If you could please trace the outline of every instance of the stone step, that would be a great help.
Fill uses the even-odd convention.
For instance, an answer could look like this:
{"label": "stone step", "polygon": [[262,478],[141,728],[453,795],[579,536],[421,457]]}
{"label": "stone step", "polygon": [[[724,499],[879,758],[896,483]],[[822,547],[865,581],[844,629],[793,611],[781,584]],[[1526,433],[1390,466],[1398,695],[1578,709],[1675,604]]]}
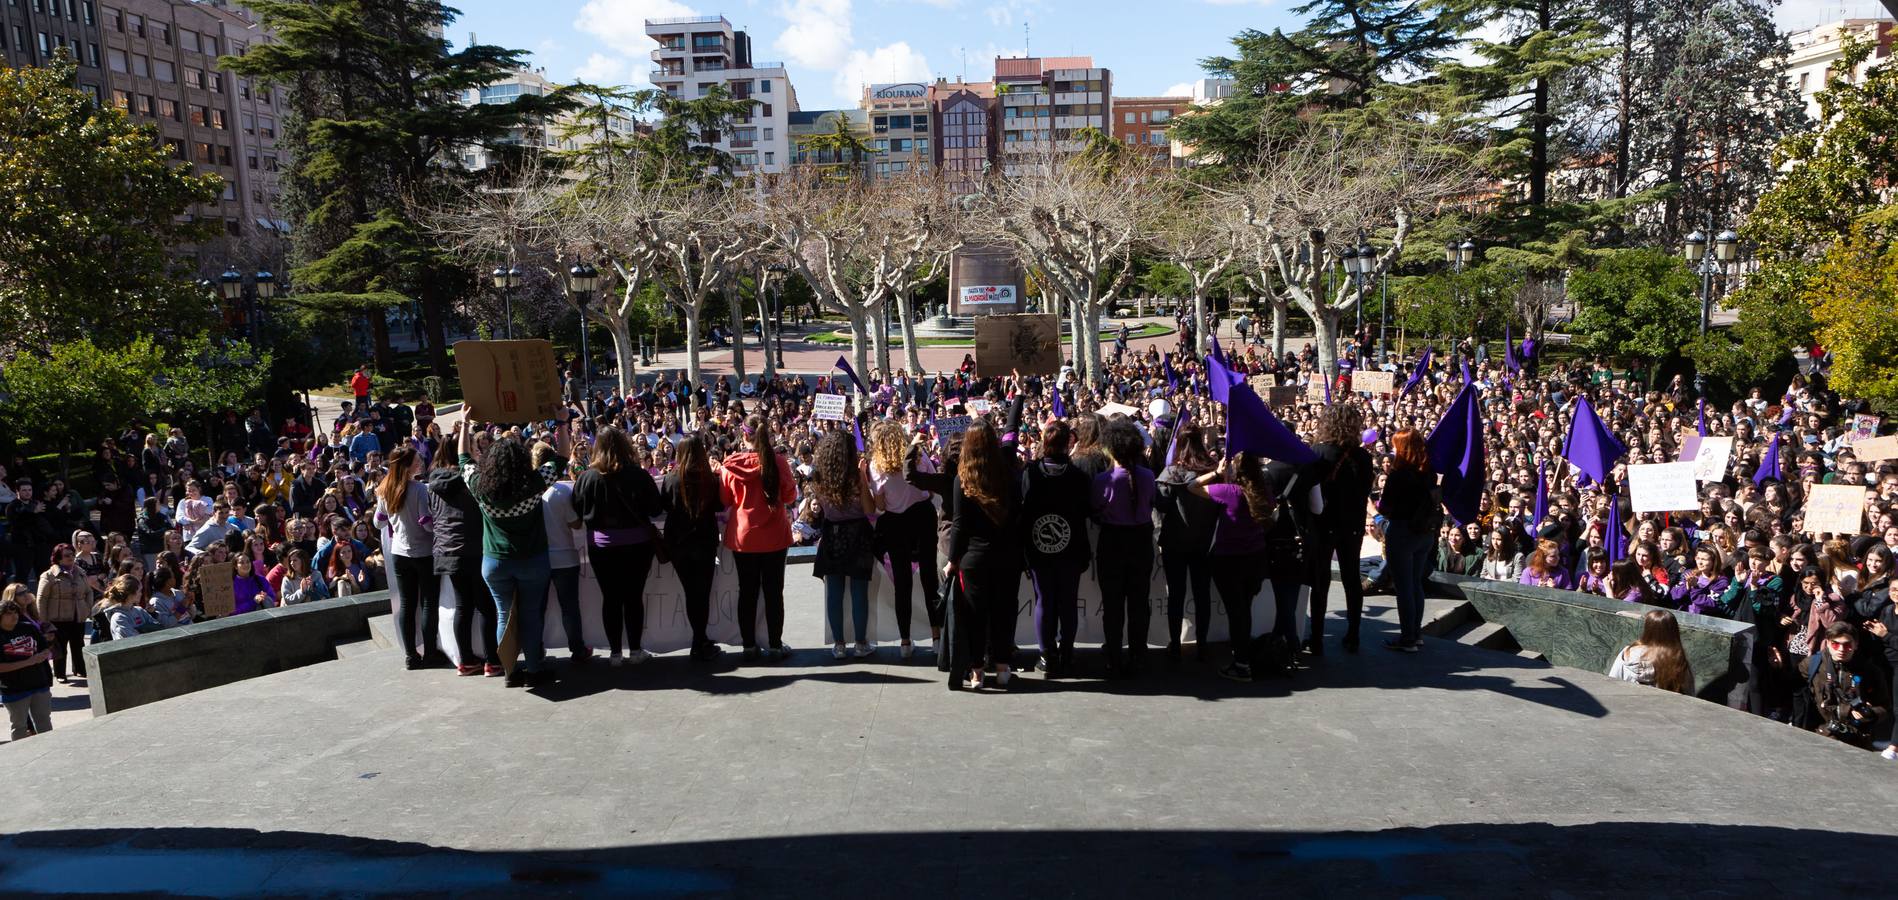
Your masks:
{"label": "stone step", "polygon": [[1466,601],[1433,598],[1426,600],[1421,632],[1426,636],[1437,637],[1447,637],[1466,625],[1479,620],[1473,605]]}
{"label": "stone step", "polygon": [[1450,636],[1450,638],[1466,645],[1492,650],[1517,651],[1521,649],[1505,626],[1498,623],[1478,622]]}
{"label": "stone step", "polygon": [[368,620],[369,628],[369,635],[367,639],[374,642],[381,649],[395,649],[401,646],[393,614],[374,617]]}
{"label": "stone step", "polygon": [[1542,653],[1538,651],[1528,650],[1520,650],[1516,655],[1521,658],[1533,661],[1546,662],[1546,656]]}
{"label": "stone step", "polygon": [[369,637],[358,640],[350,641],[339,641],[332,644],[338,659],[346,659],[362,655],[382,652],[388,649]]}

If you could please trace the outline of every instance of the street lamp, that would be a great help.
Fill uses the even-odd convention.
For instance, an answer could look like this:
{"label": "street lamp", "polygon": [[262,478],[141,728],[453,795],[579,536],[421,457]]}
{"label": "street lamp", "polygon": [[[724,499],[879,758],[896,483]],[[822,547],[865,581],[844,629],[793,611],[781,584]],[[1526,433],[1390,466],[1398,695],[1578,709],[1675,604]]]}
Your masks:
{"label": "street lamp", "polygon": [[[1727,265],[1735,261],[1740,237],[1731,229],[1722,230],[1710,240],[1708,236],[1713,230],[1713,220],[1710,212],[1707,231],[1695,230],[1684,239],[1683,255],[1701,278],[1701,306],[1698,333],[1703,336],[1709,331],[1712,302],[1712,280],[1714,275],[1723,273]],[[1696,366],[1695,383],[1696,395],[1704,397],[1705,375]],[[1711,243],[1713,253],[1708,252]]]}
{"label": "street lamp", "polygon": [[591,295],[598,285],[599,279],[598,271],[584,260],[569,269],[568,286],[580,313],[580,337],[582,360],[582,384],[579,395],[584,412],[590,399],[591,369],[590,352],[588,342],[588,326],[587,311]]}
{"label": "street lamp", "polygon": [[522,272],[517,268],[510,266],[508,267],[496,267],[491,274],[491,279],[495,288],[502,291],[504,304],[505,332],[506,338],[513,339],[513,320],[511,310],[511,291],[520,285]]}
{"label": "street lamp", "polygon": [[782,336],[782,301],[783,281],[790,268],[784,263],[771,263],[765,268],[773,275],[772,295],[773,299],[772,306],[773,325],[776,347],[776,367],[781,374],[786,365],[784,355]]}

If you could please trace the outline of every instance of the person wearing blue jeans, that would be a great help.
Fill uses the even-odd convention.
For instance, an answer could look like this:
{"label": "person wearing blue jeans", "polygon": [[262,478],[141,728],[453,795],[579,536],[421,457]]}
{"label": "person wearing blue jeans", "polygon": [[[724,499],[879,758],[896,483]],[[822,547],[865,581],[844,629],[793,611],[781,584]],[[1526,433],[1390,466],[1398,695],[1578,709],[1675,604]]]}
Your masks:
{"label": "person wearing blue jeans", "polygon": [[878,498],[871,488],[867,457],[861,456],[850,434],[838,429],[825,434],[816,448],[811,486],[824,518],[812,574],[824,580],[828,616],[833,632],[833,658],[842,659],[847,655],[842,616],[842,602],[846,584],[851,591],[857,657],[867,657],[874,652],[867,639],[868,586],[876,559],[874,550],[875,534],[870,519],[877,511]]}
{"label": "person wearing blue jeans", "polygon": [[856,645],[867,646],[867,628],[869,579],[842,575],[829,575],[824,578],[827,615],[832,625],[834,644],[839,645],[845,644],[843,612],[843,599],[847,585],[850,596],[852,623]]}
{"label": "person wearing blue jeans", "polygon": [[[567,445],[570,432],[563,427],[553,435],[556,446],[534,461],[524,440],[506,435],[494,441],[478,462],[464,450],[459,457],[463,479],[480,510],[482,521],[482,575],[497,605],[496,628],[497,649],[511,619],[520,616],[515,633],[526,663],[518,669],[511,668],[513,660],[505,657],[495,660],[510,670],[505,684],[510,687],[542,686],[554,680],[545,663],[543,627],[544,607],[551,574],[548,533],[543,520],[543,492],[558,481],[567,461],[558,455],[558,448]],[[456,447],[473,448],[466,433],[468,423],[465,418],[457,427]]]}
{"label": "person wearing blue jeans", "polygon": [[499,647],[511,619],[518,614],[517,640],[523,659],[522,671],[509,675],[509,686],[520,686],[545,670],[544,621],[548,590],[552,572],[546,554],[537,557],[503,559],[483,558],[482,575],[497,606],[495,647]]}

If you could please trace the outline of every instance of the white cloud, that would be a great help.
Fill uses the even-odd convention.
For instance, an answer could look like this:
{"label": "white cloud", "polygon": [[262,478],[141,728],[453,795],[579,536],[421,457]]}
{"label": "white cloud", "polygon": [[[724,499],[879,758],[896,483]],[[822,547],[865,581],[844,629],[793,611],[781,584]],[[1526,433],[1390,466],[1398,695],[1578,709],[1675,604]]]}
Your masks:
{"label": "white cloud", "polygon": [[1191,97],[1193,94],[1193,84],[1184,82],[1175,84],[1167,88],[1161,95],[1169,97]]}
{"label": "white cloud", "polygon": [[1013,24],[1013,14],[1007,6],[996,4],[986,8],[985,13],[991,24],[998,27],[1005,27]]}
{"label": "white cloud", "polygon": [[626,58],[599,53],[591,53],[585,62],[574,69],[574,78],[595,84],[616,85],[632,80],[643,80],[631,77],[632,65]]}
{"label": "white cloud", "polygon": [[851,0],[793,0],[779,8],[779,13],[789,24],[773,44],[788,60],[806,67],[824,70],[836,69],[844,65],[853,42]]}
{"label": "white cloud", "polygon": [[868,84],[898,82],[926,82],[930,80],[931,70],[923,54],[914,50],[904,41],[866,51],[852,50],[834,78],[834,92],[847,103],[861,96],[863,86]]}
{"label": "white cloud", "polygon": [[579,10],[573,28],[620,48],[642,53],[656,46],[644,32],[645,19],[676,18],[696,15],[694,11],[676,0],[588,0]]}

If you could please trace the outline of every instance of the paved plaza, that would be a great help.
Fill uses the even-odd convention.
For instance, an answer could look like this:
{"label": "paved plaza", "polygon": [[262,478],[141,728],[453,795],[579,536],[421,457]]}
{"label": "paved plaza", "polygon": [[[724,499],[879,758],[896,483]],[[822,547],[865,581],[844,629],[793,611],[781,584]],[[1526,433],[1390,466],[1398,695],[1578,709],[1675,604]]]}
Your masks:
{"label": "paved plaza", "polygon": [[[1733,710],[1507,654],[1436,640],[1415,657],[1374,649],[1393,625],[1389,598],[1375,597],[1363,655],[1333,654],[1291,680],[1234,685],[1197,663],[1132,682],[1018,680],[1007,694],[950,693],[928,660],[901,661],[887,646],[870,663],[833,661],[822,647],[819,584],[800,569],[792,571],[788,639],[802,650],[786,665],[741,668],[731,653],[709,668],[674,656],[625,670],[597,666],[534,693],[444,671],[403,672],[397,650],[374,651],[81,722],[0,749],[14,786],[0,812],[0,896],[59,891],[147,891],[215,896],[328,893],[515,895],[524,891],[601,896],[996,896],[1149,896],[1189,886],[1207,897],[1281,889],[1305,893],[1559,895],[1578,893],[1806,892],[1825,858],[1870,859],[1897,849],[1898,769],[1875,757]],[[1882,890],[1867,868],[1844,866],[1835,882]]]}

